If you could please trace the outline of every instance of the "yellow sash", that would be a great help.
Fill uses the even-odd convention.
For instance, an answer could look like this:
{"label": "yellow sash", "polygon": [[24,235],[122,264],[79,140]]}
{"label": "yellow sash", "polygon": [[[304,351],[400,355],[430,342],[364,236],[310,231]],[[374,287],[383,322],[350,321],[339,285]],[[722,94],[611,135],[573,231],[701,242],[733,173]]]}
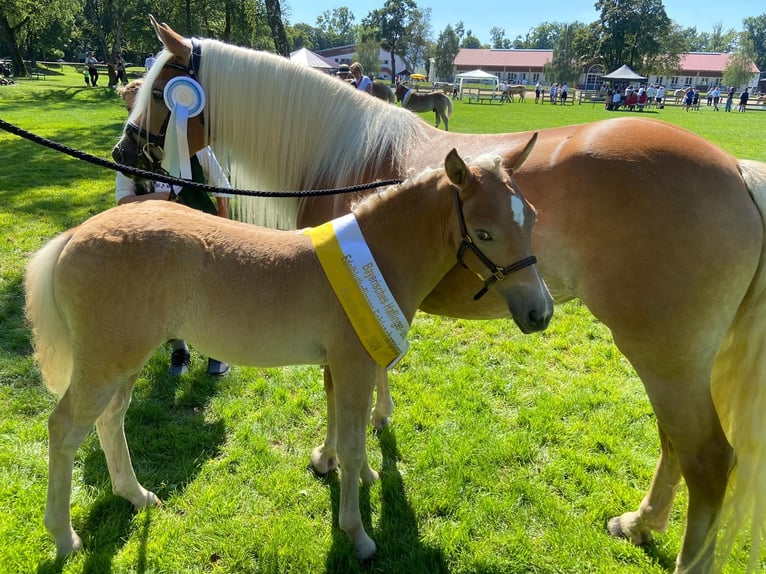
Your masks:
{"label": "yellow sash", "polygon": [[407,338],[409,324],[390,291],[363,237],[353,214],[349,214],[303,232],[311,237],[313,245],[325,273],[359,338],[375,362],[389,369],[395,365],[407,351],[409,346]]}

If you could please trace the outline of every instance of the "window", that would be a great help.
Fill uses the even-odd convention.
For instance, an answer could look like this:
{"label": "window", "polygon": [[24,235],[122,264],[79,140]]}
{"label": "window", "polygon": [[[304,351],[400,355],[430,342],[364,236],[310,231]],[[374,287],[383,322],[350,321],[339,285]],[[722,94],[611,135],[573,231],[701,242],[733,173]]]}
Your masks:
{"label": "window", "polygon": [[533,73],[532,76],[532,80],[530,80],[536,84],[540,79],[540,73]]}
{"label": "window", "polygon": [[658,76],[656,80],[656,83],[659,84],[664,84],[664,77],[662,76]]}
{"label": "window", "polygon": [[692,84],[692,77],[685,77],[685,86],[691,86]]}

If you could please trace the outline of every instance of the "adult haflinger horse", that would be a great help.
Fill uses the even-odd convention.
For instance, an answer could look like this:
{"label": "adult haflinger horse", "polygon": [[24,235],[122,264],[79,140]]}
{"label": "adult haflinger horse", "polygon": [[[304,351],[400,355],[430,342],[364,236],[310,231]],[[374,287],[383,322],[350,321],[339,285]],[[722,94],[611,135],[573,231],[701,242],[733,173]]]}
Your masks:
{"label": "adult haflinger horse", "polygon": [[[756,568],[765,520],[766,482],[766,343],[763,320],[766,303],[764,220],[766,209],[766,165],[734,158],[703,138],[663,122],[629,117],[541,131],[530,157],[515,175],[529,200],[540,210],[532,241],[546,282],[558,303],[577,297],[612,330],[615,342],[640,375],[657,417],[662,449],[652,485],[638,509],[613,518],[609,532],[643,544],[668,523],[676,487],[683,476],[689,490],[686,529],[677,561],[677,572],[710,573],[717,544],[721,561],[727,556],[737,531],[750,531],[751,569]],[[219,156],[231,158],[235,186],[252,189],[321,189],[401,175],[437,162],[453,146],[465,154],[514,150],[529,134],[457,134],[434,129],[412,114],[350,90],[336,94],[336,80],[291,64],[287,59],[203,39],[195,49],[202,57],[191,58],[192,45],[164,25],[156,28],[167,49],[150,72],[132,119],[142,128],[129,130],[115,150],[115,159],[133,163],[147,132],[158,133],[168,113],[162,102],[151,97],[171,78],[191,68],[207,94],[204,125],[196,119],[189,124],[190,147],[201,146],[207,137]],[[476,302],[465,272],[457,265],[421,305],[422,310],[472,319],[507,316],[505,305],[491,294]],[[252,218],[262,213],[271,224],[294,225],[296,209],[300,226],[318,224],[348,210],[351,197],[345,195],[239,204],[238,216]],[[378,417],[387,414],[378,397]]]}
{"label": "adult haflinger horse", "polygon": [[435,127],[439,128],[440,120],[444,122],[444,127],[448,132],[448,122],[453,108],[451,99],[442,92],[432,92],[420,94],[408,88],[402,84],[398,84],[395,89],[397,101],[401,102],[401,106],[414,112],[424,112],[433,111],[435,114]]}
{"label": "adult haflinger horse", "polygon": [[[168,202],[146,202],[110,209],[53,240],[30,261],[26,277],[27,311],[33,327],[38,359],[46,386],[61,399],[50,417],[49,480],[45,525],[54,537],[59,557],[78,549],[82,544],[71,523],[69,507],[74,454],[95,422],[115,492],[141,508],[159,500],[136,481],[124,433],[124,417],[136,379],[154,349],[169,338],[183,338],[205,353],[236,364],[270,366],[297,364],[327,364],[328,431],[326,440],[313,456],[315,467],[327,473],[327,461],[339,461],[342,468],[339,525],[349,535],[361,560],[370,557],[377,549],[362,527],[358,498],[359,479],[369,484],[378,476],[366,463],[365,432],[375,381],[406,349],[407,330],[421,301],[458,259],[488,276],[485,287],[497,291],[526,333],[546,328],[554,304],[539,275],[528,247],[535,214],[512,183],[499,156],[482,156],[469,168],[454,150],[446,157],[444,170],[428,170],[411,181],[366,199],[351,214],[304,233],[263,228],[219,218]],[[515,155],[514,164],[523,162],[534,142],[534,138]]]}

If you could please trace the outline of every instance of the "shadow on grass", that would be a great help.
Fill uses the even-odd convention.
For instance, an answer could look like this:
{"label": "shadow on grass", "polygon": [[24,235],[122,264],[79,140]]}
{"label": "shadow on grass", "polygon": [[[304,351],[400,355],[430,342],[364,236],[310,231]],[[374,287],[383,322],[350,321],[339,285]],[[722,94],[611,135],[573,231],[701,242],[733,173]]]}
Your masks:
{"label": "shadow on grass", "polygon": [[340,488],[337,472],[323,478],[330,489],[333,518],[333,543],[326,559],[326,572],[335,574],[349,572],[413,572],[446,573],[448,569],[441,549],[424,545],[419,536],[416,516],[407,499],[403,479],[396,466],[399,455],[394,432],[391,428],[387,428],[378,434],[378,440],[382,453],[382,466],[380,471],[381,504],[379,525],[376,529],[371,523],[369,487],[360,487],[360,506],[364,528],[377,544],[377,553],[373,558],[360,564],[356,558],[352,544],[347,535],[337,526],[340,500]]}
{"label": "shadow on grass", "polygon": [[[209,459],[217,457],[227,434],[223,421],[206,421],[204,407],[215,393],[219,382],[196,371],[178,379],[172,379],[167,375],[166,352],[157,353],[143,371],[144,379],[138,383],[131,406],[126,415],[125,429],[138,481],[162,499],[168,499],[192,483]],[[133,566],[136,572],[147,572],[146,548],[153,517],[161,508],[147,508],[138,516],[130,503],[112,493],[106,461],[95,436],[91,435],[81,449],[82,481],[100,494],[90,506],[84,519],[74,521],[74,528],[82,538],[86,552],[82,572],[87,573],[111,572],[114,558],[129,539],[138,540],[137,558]],[[48,560],[38,565],[38,573],[62,572],[63,560]]]}

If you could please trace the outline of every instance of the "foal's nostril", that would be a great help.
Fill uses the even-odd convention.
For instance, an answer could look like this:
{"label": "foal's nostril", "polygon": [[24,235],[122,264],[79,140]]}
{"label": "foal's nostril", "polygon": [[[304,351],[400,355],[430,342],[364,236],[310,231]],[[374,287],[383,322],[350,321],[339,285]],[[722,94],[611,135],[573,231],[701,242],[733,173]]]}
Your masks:
{"label": "foal's nostril", "polygon": [[112,151],[112,156],[113,160],[117,163],[122,163],[123,155],[122,157],[122,152],[119,146],[115,146]]}

